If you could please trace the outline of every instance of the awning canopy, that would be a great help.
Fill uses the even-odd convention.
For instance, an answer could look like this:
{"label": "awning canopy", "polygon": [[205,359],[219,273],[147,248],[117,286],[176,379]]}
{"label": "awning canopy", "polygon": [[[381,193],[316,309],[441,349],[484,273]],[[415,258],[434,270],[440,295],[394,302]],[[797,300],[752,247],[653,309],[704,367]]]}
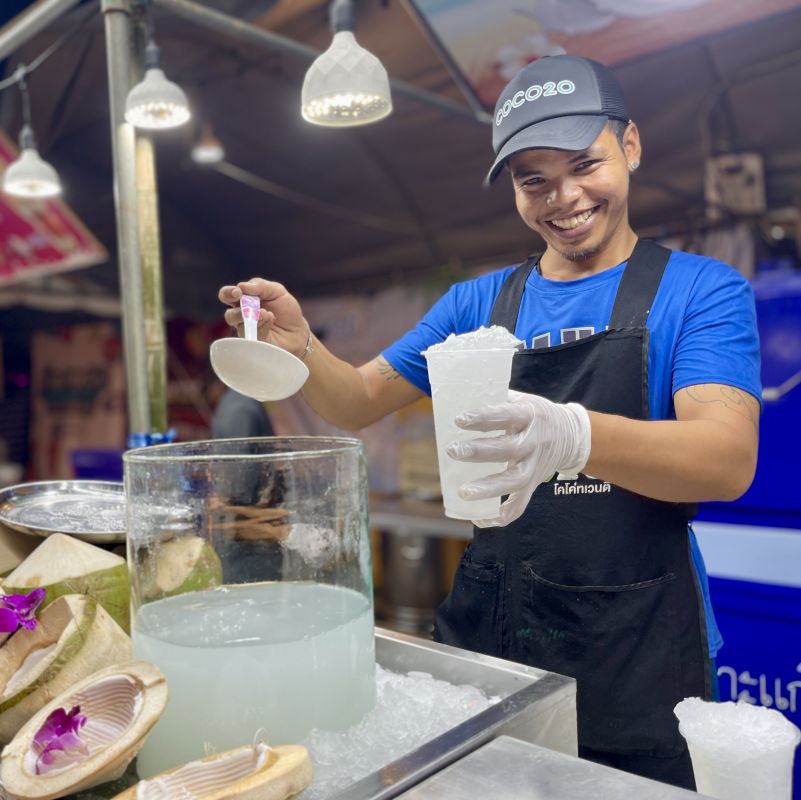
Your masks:
{"label": "awning canopy", "polygon": [[[154,7],[155,32],[166,74],[188,92],[197,124],[157,136],[166,304],[172,311],[207,317],[218,316],[217,287],[256,274],[279,280],[300,296],[380,286],[480,264],[510,263],[537,247],[537,239],[516,217],[511,190],[504,180],[488,192],[480,186],[491,159],[489,126],[397,94],[392,116],[365,128],[334,130],[311,126],[300,117],[300,89],[307,64],[300,59],[217,34]],[[614,65],[644,139],[644,157],[632,191],[631,217],[635,227],[652,233],[672,223],[691,229],[704,221],[704,156],[719,150],[757,150],[765,157],[768,204],[772,209],[799,203],[801,195],[801,6],[789,0],[759,0],[764,17],[746,13],[755,3],[708,0],[740,24],[697,37],[684,29],[681,43],[656,39],[649,52],[635,52],[633,36],[647,34],[642,20],[630,21],[631,30],[575,37],[573,51],[602,58],[617,46],[627,57]],[[29,78],[35,127],[42,155],[59,169],[67,201],[112,254],[107,263],[82,271],[110,292],[117,292],[114,213],[103,27],[99,11],[93,19]],[[356,38],[383,61],[390,75],[469,106],[442,60],[404,3],[360,2]],[[320,0],[227,0],[206,4],[322,50],[329,42],[326,4]],[[188,157],[201,123],[209,123],[225,147],[226,162],[218,167],[198,167]],[[70,26],[81,5],[9,58],[5,70],[10,75],[19,61],[29,62]],[[0,93],[0,125],[14,138],[20,124],[17,92]]]}

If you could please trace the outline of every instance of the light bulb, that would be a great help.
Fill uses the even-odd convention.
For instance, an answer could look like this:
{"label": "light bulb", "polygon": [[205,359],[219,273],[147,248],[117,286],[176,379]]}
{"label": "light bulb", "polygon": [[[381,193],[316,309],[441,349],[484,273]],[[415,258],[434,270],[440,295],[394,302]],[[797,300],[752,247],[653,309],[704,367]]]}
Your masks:
{"label": "light bulb", "polygon": [[191,114],[186,96],[179,86],[168,80],[160,68],[152,67],[147,70],[144,79],[131,89],[126,99],[125,118],[130,124],[142,129],[165,129],[179,126],[190,120]]}
{"label": "light bulb", "polygon": [[194,162],[198,164],[204,165],[220,163],[224,159],[225,155],[224,149],[220,141],[213,133],[210,125],[204,125],[202,135],[193,148],[191,152],[191,157]]}
{"label": "light bulb", "polygon": [[347,30],[339,30],[334,36],[330,47],[315,60],[306,73],[302,90],[301,111],[303,118],[314,124],[331,127],[346,127],[367,124],[383,119],[392,111],[392,105],[388,75],[380,61],[373,55],[358,44],[352,32]]}
{"label": "light bulb", "polygon": [[61,194],[62,188],[57,172],[52,166],[41,158],[35,147],[25,147],[18,158],[8,165],[3,176],[2,183],[3,191],[9,195],[27,198],[40,198],[53,197]]}

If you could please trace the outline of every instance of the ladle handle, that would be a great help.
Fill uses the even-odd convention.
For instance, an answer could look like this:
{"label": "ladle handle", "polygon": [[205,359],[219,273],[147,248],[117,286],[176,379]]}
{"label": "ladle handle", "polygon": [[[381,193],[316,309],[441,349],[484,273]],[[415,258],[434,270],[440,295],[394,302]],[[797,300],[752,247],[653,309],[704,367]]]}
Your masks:
{"label": "ladle handle", "polygon": [[240,300],[240,305],[244,323],[244,331],[246,340],[256,341],[258,337],[257,330],[261,303],[258,297],[243,294]]}

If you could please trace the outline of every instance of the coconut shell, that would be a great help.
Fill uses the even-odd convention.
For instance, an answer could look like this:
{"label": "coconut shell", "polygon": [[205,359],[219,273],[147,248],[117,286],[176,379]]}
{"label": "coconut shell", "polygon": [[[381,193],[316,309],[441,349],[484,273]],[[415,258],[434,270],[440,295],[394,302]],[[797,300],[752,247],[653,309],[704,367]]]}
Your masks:
{"label": "coconut shell", "polygon": [[130,596],[128,570],[125,559],[96,546],[64,534],[53,534],[44,540],[4,581],[4,593],[26,593],[39,586],[46,590],[43,608],[65,594],[85,594],[94,597],[114,619],[126,633],[130,632]]}
{"label": "coconut shell", "polygon": [[170,597],[192,591],[199,591],[219,586],[222,582],[222,564],[214,548],[203,538],[196,536],[184,536],[164,542],[152,554],[147,556],[144,566],[143,593],[148,600]]}
{"label": "coconut shell", "polygon": [[[131,640],[104,609],[91,597],[83,595],[67,595],[58,599],[38,614],[38,624],[34,630],[19,629],[0,650],[0,742],[9,742],[27,720],[54,697],[96,671],[110,665],[130,660],[132,653]],[[20,672],[21,668],[27,670],[24,680]],[[9,682],[18,684],[9,692]]]}
{"label": "coconut shell", "polygon": [[39,539],[12,529],[0,523],[0,577],[4,577],[13,571],[40,543]]}
{"label": "coconut shell", "polygon": [[[299,745],[288,745],[269,748],[248,745],[204,758],[161,773],[128,789],[114,798],[116,800],[169,800],[184,796],[205,800],[285,800],[296,795],[308,786],[313,776],[313,766],[306,748]],[[259,747],[264,749],[262,763],[257,767],[255,762]]]}
{"label": "coconut shell", "polygon": [[[163,713],[168,697],[166,678],[153,664],[140,661],[129,661],[94,673],[56,697],[27,722],[0,756],[0,782],[9,800],[52,800],[114,780],[122,775],[141,747],[148,733]],[[42,774],[36,774],[36,754],[32,747],[34,738],[49,715],[58,708],[70,709],[77,705],[88,720],[79,733],[88,747],[88,754],[76,757],[72,763]]]}

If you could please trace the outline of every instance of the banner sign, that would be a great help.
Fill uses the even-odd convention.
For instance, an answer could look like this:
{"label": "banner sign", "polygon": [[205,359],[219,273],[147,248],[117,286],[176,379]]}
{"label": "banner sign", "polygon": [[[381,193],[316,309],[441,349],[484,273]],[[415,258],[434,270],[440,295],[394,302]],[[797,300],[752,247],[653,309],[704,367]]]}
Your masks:
{"label": "banner sign", "polygon": [[115,450],[124,447],[126,432],[126,407],[125,378],[121,353],[122,343],[117,327],[107,321],[64,327],[52,332],[37,331],[33,336],[31,359],[31,396],[30,459],[33,479],[65,479],[73,476],[73,452],[77,450]]}
{"label": "banner sign", "polygon": [[503,87],[525,64],[544,56],[566,53],[594,59],[610,66],[801,6],[800,0],[625,0],[436,0],[406,0],[416,12],[423,28],[473,105],[491,111]]}
{"label": "banner sign", "polygon": [[[57,198],[38,200],[11,197],[0,192],[0,288],[39,276],[91,266],[108,260],[108,253],[63,201]],[[8,164],[17,158],[18,148],[0,131],[0,171],[4,171]]]}

